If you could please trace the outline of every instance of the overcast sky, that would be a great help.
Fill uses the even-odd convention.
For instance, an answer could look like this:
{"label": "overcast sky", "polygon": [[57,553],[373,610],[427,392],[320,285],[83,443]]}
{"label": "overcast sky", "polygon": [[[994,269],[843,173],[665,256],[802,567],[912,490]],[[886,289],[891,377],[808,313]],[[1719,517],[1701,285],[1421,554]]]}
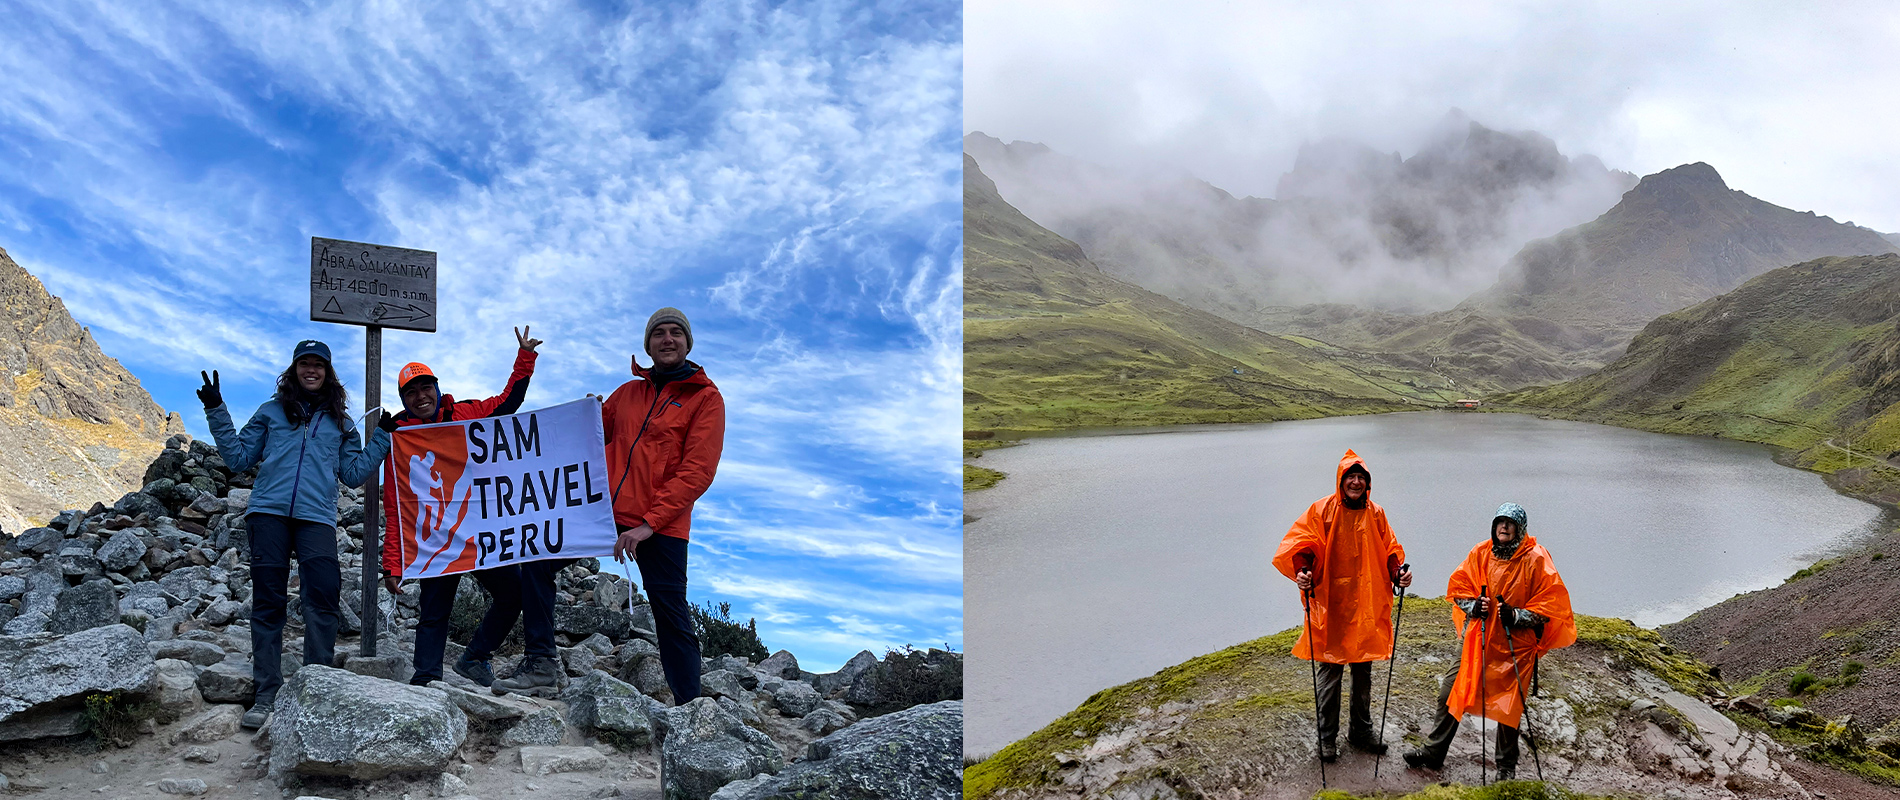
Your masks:
{"label": "overcast sky", "polygon": [[467,399],[499,392],[514,356],[516,324],[546,340],[526,406],[537,409],[625,382],[648,315],[659,306],[679,306],[693,322],[696,360],[725,394],[729,416],[724,461],[693,522],[692,601],[732,601],[736,616],[757,618],[767,647],[791,649],[811,671],[833,670],[860,649],[961,644],[961,497],[956,453],[961,381],[960,14],[954,1],[874,9],[846,0],[639,4],[593,0],[366,3],[0,3],[0,243],[199,437],[207,433],[194,390],[200,370],[218,369],[239,423],[266,398],[298,339],[327,340],[360,414],[364,371],[362,328],[308,322],[311,235],[438,251],[439,332],[385,335],[383,401],[394,406],[393,376],[406,360],[428,362],[448,392]]}
{"label": "overcast sky", "polygon": [[1026,4],[973,0],[965,4],[965,129],[1011,140],[1035,141],[1102,164],[1182,169],[1238,195],[1270,196],[1303,140],[1342,135],[1410,156],[1426,130],[1454,106],[1491,128],[1544,132],[1566,155],[1595,154],[1610,167],[1645,175],[1685,163],[1707,161],[1735,188],[1779,205],[1892,232],[1900,229],[1900,161],[1892,145],[1900,125],[1900,58],[1900,4],[1888,2],[1440,3],[1245,3],[1094,0]]}

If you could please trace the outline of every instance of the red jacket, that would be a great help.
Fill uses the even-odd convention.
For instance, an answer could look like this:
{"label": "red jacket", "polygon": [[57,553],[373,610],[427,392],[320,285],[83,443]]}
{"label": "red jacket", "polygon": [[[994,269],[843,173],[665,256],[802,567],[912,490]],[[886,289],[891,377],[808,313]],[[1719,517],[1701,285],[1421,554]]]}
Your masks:
{"label": "red jacket", "polygon": [[623,384],[604,402],[603,417],[609,480],[616,524],[632,527],[646,522],[659,534],[688,540],[692,506],[712,483],[723,446],[725,407],[721,393],[701,369],[688,377],[667,383],[656,392],[649,370],[634,363],[632,372],[639,378]]}
{"label": "red jacket", "polygon": [[[500,394],[483,400],[456,401],[452,396],[442,394],[437,403],[437,419],[418,419],[406,409],[395,415],[394,420],[399,427],[448,421],[500,416],[516,413],[524,400],[537,357],[534,351],[522,349],[518,351],[508,382]],[[400,529],[395,488],[393,445],[392,455],[384,461],[382,480],[382,508],[385,520],[382,554],[382,568],[385,575],[399,575],[403,566],[398,537],[388,533]]]}

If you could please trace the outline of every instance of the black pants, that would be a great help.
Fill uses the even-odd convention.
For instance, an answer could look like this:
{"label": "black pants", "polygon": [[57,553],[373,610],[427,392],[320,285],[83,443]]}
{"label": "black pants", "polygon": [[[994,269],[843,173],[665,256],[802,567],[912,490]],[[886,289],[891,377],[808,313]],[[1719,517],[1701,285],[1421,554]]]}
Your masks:
{"label": "black pants", "polygon": [[684,539],[656,534],[639,543],[635,551],[635,559],[648,595],[656,623],[661,662],[675,705],[682,705],[700,696],[701,654],[686,593],[688,542]]}
{"label": "black pants", "polygon": [[[1447,705],[1450,693],[1459,673],[1459,664],[1454,664],[1449,675],[1443,681],[1438,699],[1436,722],[1423,751],[1432,763],[1442,763],[1451,745],[1461,721],[1449,713]],[[1519,729],[1499,723],[1497,727],[1496,763],[1499,770],[1514,769],[1519,757]]]}
{"label": "black pants", "polygon": [[[1341,690],[1341,682],[1346,665],[1321,662],[1318,666],[1318,734],[1322,741],[1335,743],[1339,725],[1339,705]],[[1349,739],[1359,741],[1373,740],[1370,706],[1371,662],[1351,663],[1350,724]]]}
{"label": "black pants", "polygon": [[577,559],[545,559],[517,564],[521,615],[524,632],[524,650],[527,655],[556,659],[558,672],[559,665],[554,626],[553,613],[556,602],[556,577],[560,570],[574,563]]}
{"label": "black pants", "polygon": [[272,514],[254,513],[246,516],[249,536],[252,591],[251,631],[255,698],[258,703],[272,702],[282,683],[281,654],[286,612],[289,560],[293,547],[299,565],[301,606],[304,625],[304,664],[332,665],[339,620],[339,595],[340,579],[334,526]]}
{"label": "black pants", "polygon": [[[444,652],[448,635],[449,623],[462,574],[458,573],[419,580],[419,618],[416,631],[413,683],[442,678]],[[509,633],[523,610],[519,566],[510,565],[469,572],[490,596],[491,602],[465,651],[465,658],[478,661],[488,659]]]}

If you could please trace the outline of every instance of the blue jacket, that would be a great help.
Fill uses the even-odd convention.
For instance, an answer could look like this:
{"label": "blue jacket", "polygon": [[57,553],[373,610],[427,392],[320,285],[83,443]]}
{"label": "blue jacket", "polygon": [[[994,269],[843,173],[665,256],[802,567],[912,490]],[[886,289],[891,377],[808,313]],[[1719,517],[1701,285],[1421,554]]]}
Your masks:
{"label": "blue jacket", "polygon": [[337,522],[338,481],[353,487],[362,484],[387,455],[390,444],[389,433],[373,428],[367,452],[361,443],[357,428],[350,419],[337,420],[328,410],[318,410],[304,425],[293,427],[276,398],[262,404],[240,432],[235,430],[228,408],[222,404],[206,411],[208,423],[226,466],[234,472],[258,467],[247,513],[268,513],[331,525]]}

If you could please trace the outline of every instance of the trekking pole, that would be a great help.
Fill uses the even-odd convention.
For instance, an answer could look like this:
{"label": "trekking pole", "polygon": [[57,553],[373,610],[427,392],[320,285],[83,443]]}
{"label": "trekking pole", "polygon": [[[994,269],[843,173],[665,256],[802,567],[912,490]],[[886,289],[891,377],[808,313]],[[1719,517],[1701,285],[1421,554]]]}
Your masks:
{"label": "trekking pole", "polygon": [[1517,686],[1517,691],[1523,711],[1522,718],[1522,730],[1531,747],[1539,781],[1542,782],[1541,763],[1535,738],[1531,730],[1528,703],[1528,699],[1524,692],[1524,688],[1514,646],[1514,638],[1507,629],[1507,644],[1510,649],[1514,674]]}
{"label": "trekking pole", "polygon": [[[1393,672],[1396,666],[1396,652],[1398,644],[1398,633],[1400,624],[1402,620],[1405,591],[1401,586],[1397,591],[1399,599],[1393,630],[1394,640],[1392,654],[1389,660],[1388,680],[1382,705],[1381,720],[1379,730],[1379,740],[1382,745],[1389,706],[1389,703]],[[1375,763],[1375,783],[1378,781],[1379,772],[1384,759],[1382,755]],[[1409,563],[1401,566],[1401,572],[1409,571]]]}
{"label": "trekking pole", "polygon": [[1312,676],[1313,694],[1315,705],[1315,723],[1316,747],[1320,752],[1320,769],[1322,777],[1322,789],[1327,788],[1327,782],[1320,728],[1320,695],[1317,683],[1317,670],[1314,649],[1316,645],[1311,626],[1310,607],[1311,589],[1302,589],[1302,599],[1307,637],[1309,645],[1309,663]]}
{"label": "trekking pole", "polygon": [[[1480,691],[1480,726],[1481,746],[1480,757],[1481,787],[1488,784],[1488,773],[1484,767],[1485,758],[1489,752],[1489,746],[1486,736],[1486,723],[1488,719],[1488,700],[1486,694],[1486,679],[1488,672],[1488,622],[1492,609],[1487,609],[1480,618],[1481,630],[1481,667],[1478,679],[1478,684]],[[1480,600],[1488,599],[1488,586],[1483,586],[1481,590]]]}

